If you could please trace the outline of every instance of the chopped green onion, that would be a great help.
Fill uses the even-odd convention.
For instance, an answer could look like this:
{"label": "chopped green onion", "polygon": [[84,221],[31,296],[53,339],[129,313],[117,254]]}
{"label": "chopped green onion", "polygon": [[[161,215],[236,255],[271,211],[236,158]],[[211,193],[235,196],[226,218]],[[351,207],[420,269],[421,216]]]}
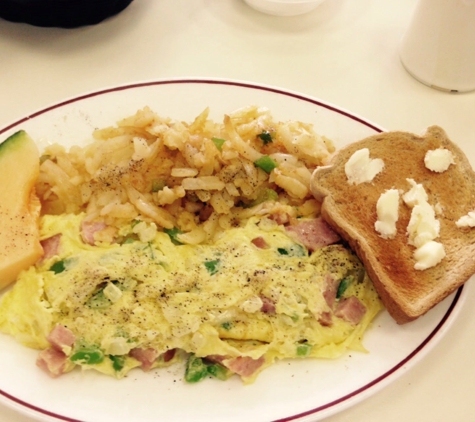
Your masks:
{"label": "chopped green onion", "polygon": [[178,240],[178,235],[183,233],[181,230],[175,227],[171,229],[164,229],[163,231],[167,234],[168,234],[173,244],[174,243],[176,245],[182,245],[183,243]]}
{"label": "chopped green onion", "polygon": [[287,255],[293,257],[303,257],[308,255],[306,248],[299,244],[294,244],[286,248],[277,248],[278,253],[281,255]]}
{"label": "chopped green onion", "polygon": [[54,272],[56,274],[62,273],[66,269],[64,260],[60,260],[62,261],[58,261],[51,266],[49,270]]}
{"label": "chopped green onion", "polygon": [[263,132],[257,135],[263,142],[265,146],[266,145],[269,143],[273,142],[272,136],[270,132],[266,131],[263,131]]}
{"label": "chopped green onion", "polygon": [[254,165],[259,168],[260,168],[266,172],[266,173],[270,173],[271,171],[277,167],[277,163],[270,157],[266,155],[264,155],[255,161],[254,160]]}
{"label": "chopped green onion", "polygon": [[220,262],[221,264],[220,260],[214,260],[210,261],[205,261],[204,264],[209,273],[212,275],[216,274],[219,270]]}
{"label": "chopped green onion", "polygon": [[221,151],[223,145],[226,141],[225,139],[217,138],[218,137],[213,137],[212,140],[218,150]]}
{"label": "chopped green onion", "polygon": [[140,220],[136,219],[131,222],[131,227],[133,228],[138,224],[142,222],[142,220]]}
{"label": "chopped green onion", "polygon": [[135,236],[129,236],[127,237],[126,237],[124,241],[123,240],[122,244],[130,244],[138,240],[139,239]]}
{"label": "chopped green onion", "polygon": [[230,322],[225,322],[221,324],[221,326],[224,330],[229,331],[231,328],[232,327],[232,323]]}
{"label": "chopped green onion", "polygon": [[86,303],[87,306],[92,309],[96,309],[100,310],[105,309],[111,306],[112,302],[105,296],[104,292],[104,288],[102,288],[89,299]]}

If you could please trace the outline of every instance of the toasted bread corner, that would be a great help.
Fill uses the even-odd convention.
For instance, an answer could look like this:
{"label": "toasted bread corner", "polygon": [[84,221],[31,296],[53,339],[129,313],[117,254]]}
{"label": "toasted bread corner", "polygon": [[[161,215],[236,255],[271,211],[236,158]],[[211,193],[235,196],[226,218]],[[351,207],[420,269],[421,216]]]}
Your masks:
{"label": "toasted bread corner", "polygon": [[[475,272],[475,228],[455,226],[456,221],[462,216],[475,209],[475,174],[462,150],[449,139],[445,131],[440,126],[430,126],[422,137],[406,132],[383,132],[351,144],[337,151],[327,166],[317,168],[311,178],[311,190],[315,197],[322,201],[322,215],[329,225],[345,239],[363,263],[390,315],[400,324],[412,321],[423,315],[467,281]],[[444,247],[446,255],[439,264],[424,270],[416,270],[414,256],[415,247],[408,242],[407,228],[411,215],[411,208],[400,202],[399,207],[399,217],[396,224],[397,234],[391,239],[384,238],[374,229],[377,218],[376,204],[381,194],[388,189],[395,189],[405,193],[410,187],[408,178],[423,185],[428,195],[428,202],[437,208],[437,218],[440,223],[440,233],[437,239]],[[345,164],[354,152],[363,148],[369,148],[371,158],[381,158],[385,164],[383,170],[370,181],[354,185],[349,183],[345,170]],[[429,170],[423,162],[426,152],[439,148],[449,149],[453,154],[454,162],[447,170],[439,173]]]}

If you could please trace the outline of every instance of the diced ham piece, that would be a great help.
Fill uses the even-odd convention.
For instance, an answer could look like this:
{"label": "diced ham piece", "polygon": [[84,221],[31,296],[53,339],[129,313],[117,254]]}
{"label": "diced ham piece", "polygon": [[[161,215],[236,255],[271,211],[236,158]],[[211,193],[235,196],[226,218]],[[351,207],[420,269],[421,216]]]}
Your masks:
{"label": "diced ham piece", "polygon": [[268,249],[269,247],[269,246],[263,237],[259,236],[251,240],[251,243],[255,245],[257,247],[261,249]]}
{"label": "diced ham piece", "polygon": [[349,298],[341,299],[338,304],[335,311],[336,316],[345,320],[354,325],[358,324],[366,313],[366,308],[362,302],[355,296],[350,296]]}
{"label": "diced ham piece", "polygon": [[57,234],[55,235],[43,240],[40,242],[44,252],[43,258],[42,259],[44,260],[52,257],[58,254],[61,236],[63,236],[61,234]]}
{"label": "diced ham piece", "polygon": [[327,311],[324,312],[323,311],[319,317],[318,321],[322,326],[329,327],[333,325],[332,314],[331,312]]}
{"label": "diced ham piece", "polygon": [[168,362],[172,360],[174,358],[176,351],[176,349],[170,349],[163,353],[163,360],[164,362]]}
{"label": "diced ham piece", "polygon": [[265,361],[264,357],[260,357],[259,359],[254,359],[250,357],[239,357],[226,360],[223,363],[226,367],[235,373],[242,377],[250,377],[263,365]]}
{"label": "diced ham piece", "polygon": [[220,365],[224,365],[223,361],[227,359],[228,358],[227,356],[217,355],[210,355],[206,356],[206,359],[212,362],[222,364]]}
{"label": "diced ham piece", "polygon": [[83,221],[81,224],[81,235],[83,242],[90,245],[94,245],[95,241],[94,234],[106,228],[107,226],[105,223],[101,222],[95,222]]}
{"label": "diced ham piece", "polygon": [[154,363],[158,356],[158,352],[152,348],[143,349],[145,348],[134,348],[129,352],[129,356],[133,357],[141,363],[141,368],[145,371],[149,371]]}
{"label": "diced ham piece", "polygon": [[324,284],[325,282],[325,288],[323,294],[323,296],[327,304],[332,309],[335,302],[339,284],[340,282],[337,278],[332,275],[333,274],[328,273],[327,275],[326,273]]}
{"label": "diced ham piece", "polygon": [[199,213],[199,217],[200,221],[206,221],[209,219],[213,212],[213,208],[211,205],[207,204],[201,209]]}
{"label": "diced ham piece", "polygon": [[49,334],[47,337],[48,342],[51,344],[52,348],[59,351],[63,351],[65,347],[72,347],[76,339],[76,338],[72,331],[60,324],[57,324]]}
{"label": "diced ham piece", "polygon": [[287,233],[297,241],[301,243],[311,251],[313,251],[322,247],[330,245],[339,241],[341,237],[320,217],[309,220],[305,220],[293,225],[286,226]]}
{"label": "diced ham piece", "polygon": [[262,303],[261,311],[266,314],[275,314],[276,310],[274,301],[271,299],[263,295],[261,295],[260,298],[261,299],[263,304]]}
{"label": "diced ham piece", "polygon": [[40,352],[37,359],[36,363],[38,367],[39,367],[49,374],[51,377],[55,378],[59,376],[64,373],[66,368],[67,358],[66,354],[61,351],[51,347]]}

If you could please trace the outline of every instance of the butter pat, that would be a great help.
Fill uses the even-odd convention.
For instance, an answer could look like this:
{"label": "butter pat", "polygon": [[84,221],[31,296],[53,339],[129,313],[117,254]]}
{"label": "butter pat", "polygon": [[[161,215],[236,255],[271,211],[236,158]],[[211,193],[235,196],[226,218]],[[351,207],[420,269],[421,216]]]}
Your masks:
{"label": "butter pat", "polygon": [[475,227],[475,211],[469,211],[467,215],[463,216],[457,220],[456,225],[456,226],[460,228],[463,227]]}
{"label": "butter pat", "polygon": [[406,179],[413,187],[403,195],[403,200],[408,206],[412,208],[410,220],[407,227],[408,243],[416,247],[416,249],[413,256],[416,262],[414,266],[415,270],[424,270],[438,264],[445,256],[444,246],[434,240],[439,237],[440,229],[440,223],[436,218],[435,208],[428,203],[428,196],[422,184],[418,184],[412,179]]}
{"label": "butter pat", "polygon": [[377,220],[375,223],[375,230],[380,233],[381,237],[387,239],[394,238],[397,232],[396,225],[399,215],[398,211],[399,203],[399,193],[397,189],[389,189],[381,195],[377,202],[376,208],[377,214]]}
{"label": "butter pat", "polygon": [[409,244],[413,245],[418,248],[427,242],[435,239],[439,236],[440,228],[440,223],[436,218],[434,208],[429,203],[425,202],[415,206],[412,210],[410,220],[407,229],[409,237]]}
{"label": "butter pat", "polygon": [[373,159],[370,158],[368,148],[364,148],[354,152],[345,165],[345,173],[350,184],[357,184],[372,181],[377,174],[381,172],[384,167],[384,163],[382,159],[377,158]]}
{"label": "butter pat", "polygon": [[411,185],[411,189],[404,194],[403,197],[404,202],[410,207],[414,207],[415,205],[423,203],[428,201],[428,196],[422,184],[418,184],[412,179],[406,179],[409,184]]}
{"label": "butter pat", "polygon": [[453,155],[451,151],[443,148],[437,148],[439,149],[431,150],[427,151],[424,160],[425,166],[430,170],[439,173],[446,171],[450,165],[455,163]]}
{"label": "butter pat", "polygon": [[429,241],[425,243],[414,252],[414,258],[416,259],[416,263],[414,267],[417,270],[424,270],[436,266],[446,256],[444,247],[441,243],[434,241]]}

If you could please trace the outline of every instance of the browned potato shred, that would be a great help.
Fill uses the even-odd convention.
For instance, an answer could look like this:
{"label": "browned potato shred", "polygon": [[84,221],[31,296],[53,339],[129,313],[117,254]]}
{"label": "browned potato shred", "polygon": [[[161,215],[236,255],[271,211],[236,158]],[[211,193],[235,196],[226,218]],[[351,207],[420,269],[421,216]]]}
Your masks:
{"label": "browned potato shred", "polygon": [[[94,131],[92,143],[81,147],[76,146],[67,151],[60,145],[51,145],[44,152],[36,188],[43,205],[43,213],[53,214],[86,212],[88,221],[102,221],[110,228],[103,233],[103,241],[112,241],[120,227],[134,219],[150,221],[163,228],[179,228],[181,241],[194,244],[208,240],[219,231],[236,225],[253,215],[284,215],[288,218],[317,215],[320,207],[309,191],[310,176],[314,168],[325,163],[334,148],[329,140],[317,134],[311,125],[295,121],[276,122],[267,108],[249,106],[224,116],[222,123],[211,121],[207,108],[190,123],[182,122],[159,116],[148,107],[118,122],[116,126]],[[264,156],[268,156],[277,166],[268,172],[254,163]]]}

